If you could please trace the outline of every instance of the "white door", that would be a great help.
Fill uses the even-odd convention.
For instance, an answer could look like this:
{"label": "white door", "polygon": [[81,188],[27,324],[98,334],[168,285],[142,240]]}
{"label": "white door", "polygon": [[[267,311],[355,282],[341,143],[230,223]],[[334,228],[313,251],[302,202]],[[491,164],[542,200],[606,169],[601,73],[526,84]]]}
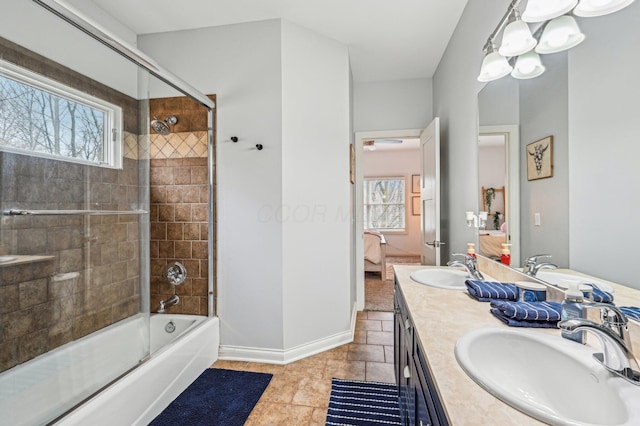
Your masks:
{"label": "white door", "polygon": [[439,117],[436,117],[420,135],[421,167],[421,240],[422,264],[440,266],[441,262],[440,247],[444,243],[440,241],[440,140]]}

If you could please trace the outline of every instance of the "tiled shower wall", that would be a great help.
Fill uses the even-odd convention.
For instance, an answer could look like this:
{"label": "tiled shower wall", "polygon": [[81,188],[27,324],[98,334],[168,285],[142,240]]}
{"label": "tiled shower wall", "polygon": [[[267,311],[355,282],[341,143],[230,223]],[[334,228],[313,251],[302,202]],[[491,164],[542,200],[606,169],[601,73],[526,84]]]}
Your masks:
{"label": "tiled shower wall", "polygon": [[[85,215],[3,217],[0,226],[0,255],[38,255],[39,261],[14,264],[0,264],[0,372],[66,343],[140,312],[140,238],[141,216],[131,215],[90,216]],[[0,210],[15,208],[34,210],[86,209],[129,210],[138,206],[140,194],[140,164],[138,160],[138,102],[133,99],[6,40],[0,38],[0,55],[4,59],[46,75],[68,85],[119,105],[123,108],[125,157],[122,170],[117,170],[4,152],[0,153]]]}
{"label": "tiled shower wall", "polygon": [[[151,311],[156,312],[160,302],[175,294],[181,298],[178,304],[167,308],[167,312],[202,315],[208,315],[208,210],[209,198],[207,156],[208,145],[207,136],[207,112],[205,108],[185,97],[150,99],[151,115],[163,119],[169,115],[174,115],[179,119],[170,134],[165,136],[152,133],[150,150],[151,160],[151,272]],[[171,261],[178,261],[187,268],[187,280],[179,286],[171,286],[162,276],[163,268]]]}
{"label": "tiled shower wall", "polygon": [[[40,255],[43,259],[37,262],[0,265],[0,340],[0,371],[9,368],[66,343],[140,312],[140,215],[111,215],[101,216],[71,215],[67,216],[33,216],[1,217],[0,245],[6,255]],[[42,159],[21,155],[1,153],[2,175],[2,209],[14,208],[35,209],[85,209],[86,185],[101,188],[90,194],[93,208],[131,210],[131,205],[137,205],[138,193],[138,161],[126,158],[123,170],[112,170]],[[4,190],[16,186],[19,191]],[[7,180],[14,180],[16,184],[8,184]]]}

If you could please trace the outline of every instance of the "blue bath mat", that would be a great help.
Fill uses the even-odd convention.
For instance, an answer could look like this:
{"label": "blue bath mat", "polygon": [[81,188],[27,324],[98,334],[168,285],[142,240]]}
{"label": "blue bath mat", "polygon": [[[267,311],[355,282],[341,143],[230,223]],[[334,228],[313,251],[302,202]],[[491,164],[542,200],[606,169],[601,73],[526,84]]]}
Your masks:
{"label": "blue bath mat", "polygon": [[360,426],[401,425],[398,390],[396,385],[385,383],[344,380],[333,378],[330,399],[326,421],[326,425],[343,425]]}
{"label": "blue bath mat", "polygon": [[272,378],[271,374],[210,368],[206,370],[159,415],[149,424],[152,426],[242,426]]}

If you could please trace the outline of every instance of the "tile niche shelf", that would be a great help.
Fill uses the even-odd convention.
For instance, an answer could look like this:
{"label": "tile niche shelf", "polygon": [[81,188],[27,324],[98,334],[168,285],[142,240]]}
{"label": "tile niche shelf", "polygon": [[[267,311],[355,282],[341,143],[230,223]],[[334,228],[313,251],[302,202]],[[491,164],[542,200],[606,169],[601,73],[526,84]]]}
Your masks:
{"label": "tile niche shelf", "polygon": [[4,267],[32,263],[53,260],[56,256],[20,255],[5,255],[0,257],[0,267]]}

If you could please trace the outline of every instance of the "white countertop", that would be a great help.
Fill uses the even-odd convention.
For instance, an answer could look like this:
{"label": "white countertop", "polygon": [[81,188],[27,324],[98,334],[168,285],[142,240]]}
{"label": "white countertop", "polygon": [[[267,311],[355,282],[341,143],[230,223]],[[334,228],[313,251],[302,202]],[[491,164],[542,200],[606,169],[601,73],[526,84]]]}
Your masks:
{"label": "white countertop", "polygon": [[[429,266],[417,266],[395,265],[394,269],[402,293],[407,304],[414,328],[426,354],[434,382],[451,426],[466,425],[538,425],[545,424],[513,408],[490,394],[473,381],[461,368],[455,359],[454,348],[457,340],[467,332],[481,327],[502,327],[512,329],[489,313],[489,303],[477,301],[469,296],[466,291],[441,289],[419,284],[410,279],[410,273]],[[620,296],[624,306],[627,292],[637,297],[638,290],[630,290],[616,285],[616,302]],[[522,330],[556,335],[560,335],[560,329],[539,329],[527,328]]]}

